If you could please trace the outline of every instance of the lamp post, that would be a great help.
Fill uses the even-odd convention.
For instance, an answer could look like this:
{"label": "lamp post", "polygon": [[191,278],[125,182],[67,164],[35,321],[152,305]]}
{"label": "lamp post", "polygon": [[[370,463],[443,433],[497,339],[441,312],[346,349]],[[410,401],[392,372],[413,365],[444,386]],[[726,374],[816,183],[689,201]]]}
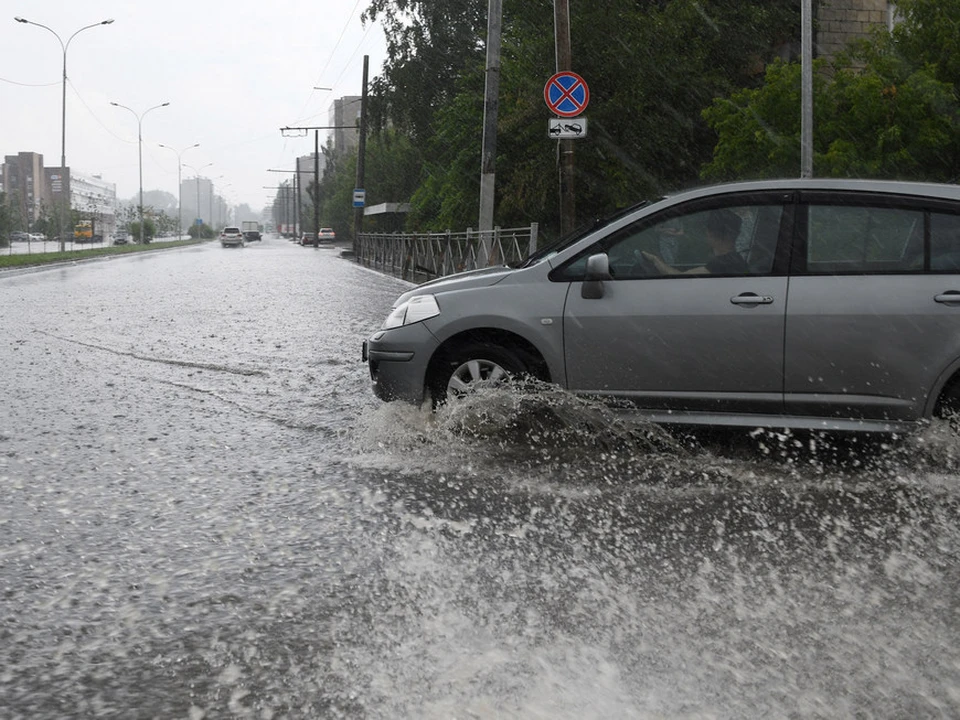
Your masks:
{"label": "lamp post", "polygon": [[[197,215],[199,216],[201,212],[200,203],[200,189],[199,182],[200,178],[199,175],[200,171],[215,164],[211,162],[200,167],[199,169],[187,164],[183,165],[191,169],[195,172],[195,180],[197,199]],[[199,237],[200,230],[198,227],[198,239]]]}
{"label": "lamp post", "polygon": [[182,168],[181,157],[183,153],[190,149],[200,146],[200,142],[178,151],[173,147],[159,143],[159,146],[173,151],[177,154],[178,166],[178,241],[182,234],[182,185],[181,172]]}
{"label": "lamp post", "polygon": [[[63,59],[62,66],[62,106],[61,129],[61,192],[68,191],[70,187],[66,187],[63,178],[67,171],[65,155],[65,122],[66,112],[65,108],[66,96],[67,73],[66,64],[68,47],[73,38],[82,31],[101,25],[107,25],[113,23],[114,19],[109,19],[81,27],[70,36],[65,44],[59,34],[49,27],[43,24],[31,21],[21,17],[14,17],[15,21],[25,24],[34,25],[50,32],[56,37],[61,46]],[[69,194],[66,195],[65,211],[62,207],[60,215],[60,252],[65,251],[65,217],[69,212]]]}
{"label": "lamp post", "polygon": [[115,102],[111,102],[110,105],[129,110],[137,118],[138,124],[138,142],[139,164],[139,241],[142,245],[144,241],[143,198],[142,161],[142,118],[151,111],[159,108],[168,106],[170,102],[165,102],[161,104],[151,107],[139,114],[131,108]]}

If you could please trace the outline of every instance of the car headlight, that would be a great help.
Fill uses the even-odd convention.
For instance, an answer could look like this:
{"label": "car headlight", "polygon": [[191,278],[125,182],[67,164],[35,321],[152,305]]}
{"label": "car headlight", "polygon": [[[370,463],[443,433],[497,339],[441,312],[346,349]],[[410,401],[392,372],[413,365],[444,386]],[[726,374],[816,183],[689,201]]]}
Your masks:
{"label": "car headlight", "polygon": [[416,296],[394,308],[385,321],[382,327],[384,330],[415,323],[440,315],[440,309],[435,297],[431,295]]}

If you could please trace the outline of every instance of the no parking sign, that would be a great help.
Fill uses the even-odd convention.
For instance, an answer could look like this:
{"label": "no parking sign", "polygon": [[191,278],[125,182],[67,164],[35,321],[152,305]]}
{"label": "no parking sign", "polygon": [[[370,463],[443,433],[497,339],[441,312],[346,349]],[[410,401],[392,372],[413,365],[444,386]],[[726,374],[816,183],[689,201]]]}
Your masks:
{"label": "no parking sign", "polygon": [[569,71],[563,71],[555,74],[548,80],[544,88],[544,98],[547,105],[555,114],[561,117],[575,117],[581,114],[589,103],[589,89],[583,78],[577,74]]}

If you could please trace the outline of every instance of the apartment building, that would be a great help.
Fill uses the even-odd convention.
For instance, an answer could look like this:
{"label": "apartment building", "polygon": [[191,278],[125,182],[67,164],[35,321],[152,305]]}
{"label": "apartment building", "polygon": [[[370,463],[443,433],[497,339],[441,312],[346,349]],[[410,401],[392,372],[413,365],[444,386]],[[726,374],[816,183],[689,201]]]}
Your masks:
{"label": "apartment building", "polygon": [[43,164],[43,155],[31,152],[21,152],[16,155],[5,156],[2,168],[2,182],[0,188],[5,194],[19,229],[28,229],[40,217],[44,204],[49,204],[49,193],[45,190],[48,186]]}

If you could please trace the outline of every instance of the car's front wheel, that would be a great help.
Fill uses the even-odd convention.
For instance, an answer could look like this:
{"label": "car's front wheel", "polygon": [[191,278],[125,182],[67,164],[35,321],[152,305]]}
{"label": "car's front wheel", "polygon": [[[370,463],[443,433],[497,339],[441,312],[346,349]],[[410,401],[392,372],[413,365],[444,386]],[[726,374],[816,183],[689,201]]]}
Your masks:
{"label": "car's front wheel", "polygon": [[497,386],[510,381],[512,378],[529,373],[530,369],[522,354],[507,348],[476,342],[462,346],[449,354],[434,375],[429,387],[431,398],[434,406],[441,405],[450,400],[460,398],[478,389]]}

